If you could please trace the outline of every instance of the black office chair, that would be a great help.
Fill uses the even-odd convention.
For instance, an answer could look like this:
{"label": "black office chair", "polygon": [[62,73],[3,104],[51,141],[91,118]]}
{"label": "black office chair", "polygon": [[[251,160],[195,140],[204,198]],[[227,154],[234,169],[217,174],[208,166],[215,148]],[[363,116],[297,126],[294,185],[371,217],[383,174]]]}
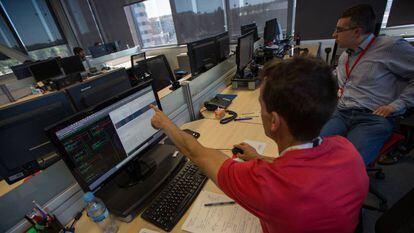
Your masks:
{"label": "black office chair", "polygon": [[405,195],[387,211],[378,219],[375,225],[375,233],[410,233],[414,232],[414,188]]}

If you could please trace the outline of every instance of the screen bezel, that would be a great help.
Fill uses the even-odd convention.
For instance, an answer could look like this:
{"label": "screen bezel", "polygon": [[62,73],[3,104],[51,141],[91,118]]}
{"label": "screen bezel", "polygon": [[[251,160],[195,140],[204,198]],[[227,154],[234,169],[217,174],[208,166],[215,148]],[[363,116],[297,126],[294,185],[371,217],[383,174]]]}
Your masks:
{"label": "screen bezel", "polygon": [[157,94],[153,89],[149,81],[140,85],[136,86],[124,92],[119,95],[112,98],[93,107],[89,108],[59,122],[45,130],[47,134],[57,149],[61,157],[81,187],[85,191],[94,191],[99,189],[108,182],[121,171],[123,167],[127,166],[130,162],[134,161],[139,155],[149,149],[153,145],[159,142],[164,136],[161,136],[145,149],[136,155],[128,162],[119,167],[116,172],[115,172],[109,176],[104,180],[94,189],[90,189],[90,185],[84,180],[82,176],[75,171],[75,167],[69,156],[59,140],[55,133],[82,119],[91,115],[124,99],[136,93],[144,90],[151,87],[151,89],[154,94],[158,108],[162,110],[161,104],[159,98]]}

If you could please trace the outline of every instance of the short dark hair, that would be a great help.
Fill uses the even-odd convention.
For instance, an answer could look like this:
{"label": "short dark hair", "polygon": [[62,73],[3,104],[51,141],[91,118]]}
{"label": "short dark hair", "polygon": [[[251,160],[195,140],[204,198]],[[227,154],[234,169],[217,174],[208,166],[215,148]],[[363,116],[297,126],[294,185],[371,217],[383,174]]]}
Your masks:
{"label": "short dark hair", "polygon": [[353,6],[347,9],[342,13],[341,18],[345,18],[350,17],[352,23],[351,27],[359,27],[363,28],[365,33],[373,33],[375,32],[376,24],[376,18],[375,13],[371,5],[365,4],[361,4]]}
{"label": "short dark hair", "polygon": [[323,125],[328,121],[336,106],[337,102],[337,83],[332,74],[330,67],[323,60],[307,56],[309,57],[296,57],[290,60],[278,61],[273,61],[266,65],[262,73],[264,84],[262,95],[262,99],[265,105],[267,112],[276,112],[283,117],[287,124],[293,137],[298,140],[305,141],[310,141],[318,136]]}
{"label": "short dark hair", "polygon": [[85,51],[80,47],[75,47],[73,48],[73,52],[75,55],[79,55],[81,53],[79,52]]}

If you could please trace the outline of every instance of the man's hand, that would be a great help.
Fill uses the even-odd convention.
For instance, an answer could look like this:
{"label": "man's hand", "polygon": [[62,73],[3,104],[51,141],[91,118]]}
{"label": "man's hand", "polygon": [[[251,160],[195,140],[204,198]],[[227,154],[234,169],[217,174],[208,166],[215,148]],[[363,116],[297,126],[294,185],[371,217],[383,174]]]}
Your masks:
{"label": "man's hand", "polygon": [[394,106],[393,108],[391,105],[384,105],[386,106],[381,106],[374,111],[373,110],[373,114],[384,117],[386,117],[394,112],[395,112]]}
{"label": "man's hand", "polygon": [[167,115],[166,115],[160,110],[155,106],[151,104],[150,107],[155,111],[155,115],[152,117],[151,121],[151,125],[156,129],[164,129],[166,125],[171,124],[172,122],[168,117]]}
{"label": "man's hand", "polygon": [[234,147],[238,148],[242,150],[243,150],[243,154],[238,153],[237,156],[237,157],[242,159],[246,161],[254,159],[260,157],[260,154],[258,154],[255,148],[254,148],[250,145],[246,143],[243,142],[237,145],[234,145]]}

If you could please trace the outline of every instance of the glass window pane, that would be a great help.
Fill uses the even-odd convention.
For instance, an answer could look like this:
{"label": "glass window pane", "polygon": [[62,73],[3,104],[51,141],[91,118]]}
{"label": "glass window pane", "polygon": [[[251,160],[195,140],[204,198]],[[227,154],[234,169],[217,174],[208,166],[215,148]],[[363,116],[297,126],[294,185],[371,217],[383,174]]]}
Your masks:
{"label": "glass window pane", "polygon": [[177,44],[177,40],[169,0],[148,0],[143,2],[130,5],[125,7],[131,12],[130,16],[132,17],[133,26],[136,30],[134,31],[137,33],[144,48],[147,47],[162,46],[166,45]]}
{"label": "glass window pane", "polygon": [[122,1],[108,0],[90,0],[91,3],[96,11],[96,19],[102,31],[104,42],[106,43],[118,41],[119,46],[121,50],[133,46],[134,42],[132,38],[131,32],[129,29],[123,3]]}
{"label": "glass window pane", "polygon": [[286,30],[287,22],[287,16],[288,0],[229,0],[230,8],[230,16],[229,18],[231,27],[230,32],[233,38],[240,36],[240,27],[243,25],[255,22],[258,28],[259,34],[263,33],[265,24],[266,21],[273,18],[277,18],[281,26],[284,31]]}
{"label": "glass window pane", "polygon": [[53,57],[59,57],[63,58],[64,57],[71,56],[71,53],[67,45],[65,44],[66,45],[62,45],[45,48],[37,50],[34,50],[29,52],[29,56],[34,60],[42,60],[47,59]]}
{"label": "glass window pane", "polygon": [[74,31],[79,42],[81,47],[85,48],[85,50],[85,51],[89,51],[86,48],[93,46],[96,42],[102,42],[99,34],[97,26],[93,18],[92,12],[87,1],[88,0],[60,0],[64,6],[71,25]]}
{"label": "glass window pane", "polygon": [[2,17],[0,17],[0,44],[2,44],[10,48],[17,49],[21,51],[23,50],[19,47],[19,45],[9,28],[6,24]]}
{"label": "glass window pane", "polygon": [[0,62],[0,76],[3,75],[13,72],[12,71],[10,68],[12,66],[14,66],[22,63],[16,60],[17,59],[12,59],[1,53],[0,54],[1,59]]}
{"label": "glass window pane", "polygon": [[66,43],[66,42],[59,30],[51,11],[44,0],[21,0],[17,1],[13,0],[1,0],[4,7],[23,42],[29,51]]}
{"label": "glass window pane", "polygon": [[177,34],[178,43],[185,43],[201,39],[218,34],[226,30],[226,23],[224,10],[225,8],[222,0],[212,0],[208,1],[202,0],[173,0],[175,12],[174,17]]}

